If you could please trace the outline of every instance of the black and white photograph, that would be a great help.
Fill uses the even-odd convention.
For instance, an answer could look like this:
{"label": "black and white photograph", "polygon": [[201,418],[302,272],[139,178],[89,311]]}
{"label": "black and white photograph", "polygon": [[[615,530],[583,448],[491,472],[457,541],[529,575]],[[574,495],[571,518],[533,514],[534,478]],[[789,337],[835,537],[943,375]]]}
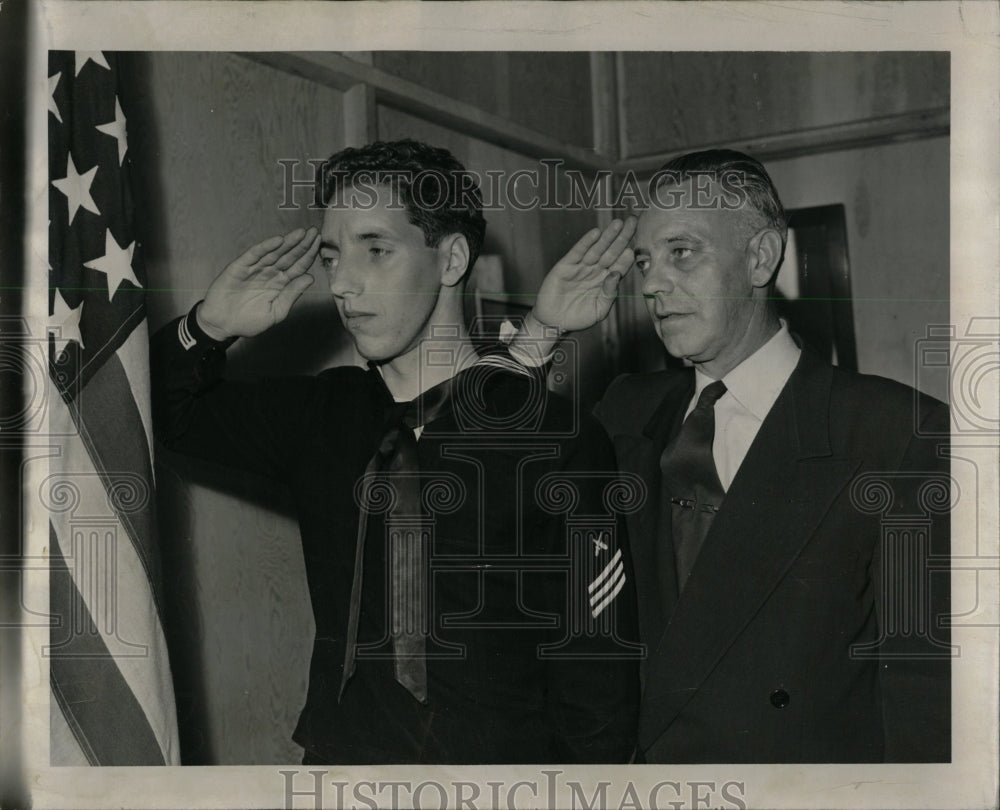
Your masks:
{"label": "black and white photograph", "polygon": [[1000,374],[997,7],[979,3],[305,2],[47,2],[0,11],[0,27],[22,23],[24,40],[5,57],[4,252],[0,450],[4,482],[0,803],[5,807],[926,808],[996,806],[998,761],[997,464]]}

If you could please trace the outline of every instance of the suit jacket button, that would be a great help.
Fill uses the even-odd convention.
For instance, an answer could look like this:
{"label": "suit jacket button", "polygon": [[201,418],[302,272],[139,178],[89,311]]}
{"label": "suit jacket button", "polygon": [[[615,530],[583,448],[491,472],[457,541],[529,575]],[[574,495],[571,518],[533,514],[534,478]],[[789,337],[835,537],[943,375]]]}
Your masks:
{"label": "suit jacket button", "polygon": [[790,696],[784,689],[778,689],[771,693],[770,698],[771,704],[776,708],[780,709],[786,707],[790,701]]}

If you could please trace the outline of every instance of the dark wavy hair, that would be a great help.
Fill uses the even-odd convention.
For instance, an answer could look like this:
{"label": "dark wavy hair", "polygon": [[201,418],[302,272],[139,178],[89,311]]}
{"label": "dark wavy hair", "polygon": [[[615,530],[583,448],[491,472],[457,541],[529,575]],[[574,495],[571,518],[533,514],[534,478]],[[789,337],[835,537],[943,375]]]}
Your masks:
{"label": "dark wavy hair", "polygon": [[318,167],[316,178],[316,204],[326,207],[346,188],[362,184],[367,187],[386,186],[397,192],[411,224],[421,227],[427,247],[437,247],[445,236],[456,233],[463,235],[468,242],[470,254],[467,272],[475,263],[483,243],[486,225],[482,210],[482,198],[476,176],[468,171],[448,150],[410,139],[387,142],[378,141],[359,148],[346,148],[334,154]]}
{"label": "dark wavy hair", "polygon": [[668,183],[681,183],[700,176],[706,176],[737,191],[757,216],[751,216],[752,225],[758,228],[762,226],[772,228],[780,234],[784,245],[787,239],[787,216],[771,178],[761,163],[745,153],[728,149],[713,149],[690,153],[671,159],[656,172],[653,179],[653,188]]}

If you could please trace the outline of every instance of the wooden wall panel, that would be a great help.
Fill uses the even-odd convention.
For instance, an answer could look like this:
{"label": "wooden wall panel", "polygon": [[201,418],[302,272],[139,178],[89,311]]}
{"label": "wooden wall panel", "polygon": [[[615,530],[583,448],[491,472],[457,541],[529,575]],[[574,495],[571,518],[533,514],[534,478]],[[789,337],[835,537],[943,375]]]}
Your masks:
{"label": "wooden wall panel", "polygon": [[[939,138],[772,162],[767,167],[786,207],[792,208],[835,203],[845,204],[854,302],[854,318],[860,371],[889,377],[914,386],[918,381],[914,372],[915,342],[926,335],[928,325],[949,324],[950,256],[949,139]],[[947,401],[949,392],[942,386],[926,392]]]}
{"label": "wooden wall panel", "polygon": [[588,53],[535,53],[513,52],[508,55],[509,64],[510,104],[512,120],[575,145],[594,146],[594,140],[590,58]]}
{"label": "wooden wall panel", "polygon": [[[186,764],[254,764],[299,762],[302,753],[289,739],[304,699],[313,631],[297,525],[279,496],[258,481],[205,468],[160,452],[158,491],[170,615],[167,628],[178,696],[183,758]],[[283,173],[277,160],[323,158],[343,146],[341,94],[230,54],[158,53],[133,56],[125,103],[140,206],[141,241],[150,277],[150,318],[154,328],[188,309],[199,298],[216,273],[251,244],[276,233],[320,222],[319,213],[306,209],[312,191],[298,193],[299,209],[283,210]],[[284,324],[261,337],[238,342],[231,351],[230,372],[236,375],[307,373],[350,358],[329,293],[320,278]],[[302,165],[298,176],[309,177],[309,166]]]}
{"label": "wooden wall panel", "polygon": [[[160,53],[135,57],[131,95],[142,98],[129,122],[130,145],[135,151],[144,254],[151,277],[157,284],[148,301],[153,329],[193,305],[215,274],[251,244],[279,232],[319,223],[318,213],[306,209],[313,197],[309,188],[297,189],[293,209],[284,210],[284,170],[278,160],[301,160],[296,179],[309,179],[311,170],[305,161],[324,158],[343,145],[342,94],[229,54],[182,54]],[[292,371],[320,368],[337,349],[337,330],[332,328],[293,351],[292,366],[274,365]],[[315,285],[298,305],[296,317],[317,307],[332,315],[333,306],[322,285]],[[270,346],[274,341],[265,336],[259,341]],[[238,343],[233,355],[244,354]]]}
{"label": "wooden wall panel", "polygon": [[506,65],[506,53],[498,52],[375,51],[373,55],[373,65],[386,72],[498,115],[505,115],[509,108],[508,81]]}
{"label": "wooden wall panel", "polygon": [[593,131],[589,57],[588,53],[560,52],[411,52],[388,51],[374,53],[374,65],[387,72],[472,105],[573,145],[589,147],[593,145]]}
{"label": "wooden wall panel", "polygon": [[917,52],[837,53],[772,53],[768,52],[662,53],[624,53],[624,112],[627,155],[631,156],[744,139],[876,117],[948,106],[950,96],[949,53]]}

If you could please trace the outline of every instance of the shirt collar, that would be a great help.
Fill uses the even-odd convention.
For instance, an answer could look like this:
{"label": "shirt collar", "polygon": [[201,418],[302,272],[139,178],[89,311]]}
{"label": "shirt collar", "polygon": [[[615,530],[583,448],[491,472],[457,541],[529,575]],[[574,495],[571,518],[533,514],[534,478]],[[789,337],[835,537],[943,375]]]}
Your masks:
{"label": "shirt collar", "polygon": [[[801,352],[789,332],[786,321],[782,320],[778,332],[755,352],[724,376],[723,380],[730,395],[759,420],[763,421],[797,365]],[[696,402],[702,390],[714,380],[696,368],[696,389],[693,401]]]}

